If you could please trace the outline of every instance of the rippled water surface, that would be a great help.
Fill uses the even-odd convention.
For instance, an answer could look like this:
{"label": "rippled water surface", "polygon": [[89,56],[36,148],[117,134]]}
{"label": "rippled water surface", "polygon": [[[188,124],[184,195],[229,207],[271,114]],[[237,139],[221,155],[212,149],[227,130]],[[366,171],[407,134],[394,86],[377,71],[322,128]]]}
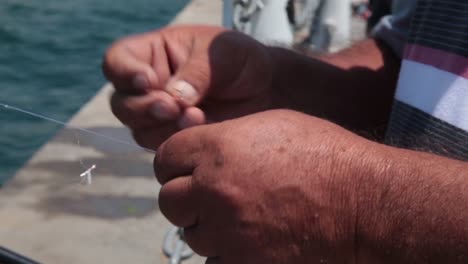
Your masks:
{"label": "rippled water surface", "polygon": [[[166,25],[188,0],[39,0],[0,0],[0,102],[23,108],[66,121],[97,92],[104,82],[100,69],[101,57],[106,47],[116,39],[127,34],[146,31]],[[0,108],[0,184],[9,177],[43,144],[61,127],[44,121]]]}

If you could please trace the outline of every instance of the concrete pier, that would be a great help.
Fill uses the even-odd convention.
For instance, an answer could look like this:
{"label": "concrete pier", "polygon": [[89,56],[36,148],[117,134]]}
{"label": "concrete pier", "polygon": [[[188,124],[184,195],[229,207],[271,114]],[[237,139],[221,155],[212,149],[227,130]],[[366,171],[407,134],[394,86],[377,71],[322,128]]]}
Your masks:
{"label": "concrete pier", "polygon": [[[100,263],[168,263],[167,259],[161,251],[162,243],[165,234],[171,227],[158,210],[157,197],[159,186],[154,177],[152,166],[153,155],[146,153],[137,147],[126,146],[87,134],[66,129],[60,132],[36,153],[30,161],[0,191],[0,245],[18,252],[42,263],[73,264]],[[106,85],[71,121],[69,125],[88,129],[126,141],[132,142],[130,134],[113,116],[109,109],[108,99],[112,88]],[[172,23],[208,24],[221,25],[222,0],[192,0]],[[80,184],[80,173],[94,164],[98,167],[94,171],[93,184],[88,186]],[[205,262],[203,258],[196,256],[184,263],[192,264]]]}

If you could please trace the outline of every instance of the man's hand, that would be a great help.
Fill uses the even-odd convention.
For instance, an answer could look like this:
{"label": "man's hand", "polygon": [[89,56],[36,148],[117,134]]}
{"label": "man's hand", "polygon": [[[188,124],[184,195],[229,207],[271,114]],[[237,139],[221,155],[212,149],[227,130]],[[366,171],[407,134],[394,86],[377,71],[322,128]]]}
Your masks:
{"label": "man's hand", "polygon": [[186,228],[187,241],[197,253],[209,257],[208,263],[298,263],[468,263],[468,164],[428,154],[393,148],[369,141],[327,121],[292,111],[274,110],[216,124],[195,127],[177,133],[162,145],[155,160],[155,169],[158,180],[163,184],[159,199],[161,212],[175,225]]}
{"label": "man's hand", "polygon": [[230,119],[270,109],[291,109],[328,119],[352,130],[365,134],[381,137],[386,125],[391,107],[399,69],[399,62],[382,44],[370,39],[357,44],[343,52],[314,59],[281,48],[267,47],[245,35],[217,27],[195,26],[177,26],[123,39],[115,43],[107,52],[104,60],[103,69],[106,76],[114,85],[116,90],[111,102],[113,112],[123,123],[131,128],[138,143],[145,147],[155,149],[167,138],[181,129],[197,125]]}
{"label": "man's hand", "polygon": [[154,164],[157,177],[163,186],[159,198],[161,212],[174,224],[185,228],[187,242],[198,253],[211,258],[209,263],[351,263],[354,258],[356,217],[356,190],[361,175],[356,172],[362,163],[360,158],[368,145],[367,141],[329,122],[292,111],[276,110],[256,114],[222,123],[191,128],[177,133],[161,146]]}
{"label": "man's hand", "polygon": [[103,67],[106,77],[113,83],[116,90],[111,102],[113,112],[121,121],[132,129],[138,142],[145,147],[154,148],[178,130],[212,121],[220,121],[268,109],[271,103],[270,92],[273,71],[269,54],[265,46],[244,35],[216,27],[192,26],[166,28],[162,30],[126,38],[114,44],[106,54]]}

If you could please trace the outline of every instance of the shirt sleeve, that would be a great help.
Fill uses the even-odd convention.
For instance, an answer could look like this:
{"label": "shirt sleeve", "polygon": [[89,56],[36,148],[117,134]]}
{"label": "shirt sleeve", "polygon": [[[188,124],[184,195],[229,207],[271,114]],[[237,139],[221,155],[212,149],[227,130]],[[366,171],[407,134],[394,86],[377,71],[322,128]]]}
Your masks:
{"label": "shirt sleeve", "polygon": [[416,6],[417,0],[393,0],[391,4],[391,14],[383,16],[380,20],[371,31],[372,36],[383,41],[401,58],[403,54],[404,46],[408,37],[411,22]]}

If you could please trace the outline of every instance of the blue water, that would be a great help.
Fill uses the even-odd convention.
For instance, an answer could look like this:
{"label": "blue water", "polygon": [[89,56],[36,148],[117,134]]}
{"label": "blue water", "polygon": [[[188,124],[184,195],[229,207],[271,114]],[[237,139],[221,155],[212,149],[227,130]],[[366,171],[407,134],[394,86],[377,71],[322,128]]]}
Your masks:
{"label": "blue water", "polygon": [[[147,31],[166,25],[185,4],[188,0],[15,0],[0,0],[0,102],[23,108],[66,121],[86,102],[96,93],[105,81],[101,73],[100,66],[103,53],[108,45],[118,38],[128,34]],[[60,127],[51,123],[0,108],[0,184],[7,179],[30,158],[32,154],[54,134]]]}

